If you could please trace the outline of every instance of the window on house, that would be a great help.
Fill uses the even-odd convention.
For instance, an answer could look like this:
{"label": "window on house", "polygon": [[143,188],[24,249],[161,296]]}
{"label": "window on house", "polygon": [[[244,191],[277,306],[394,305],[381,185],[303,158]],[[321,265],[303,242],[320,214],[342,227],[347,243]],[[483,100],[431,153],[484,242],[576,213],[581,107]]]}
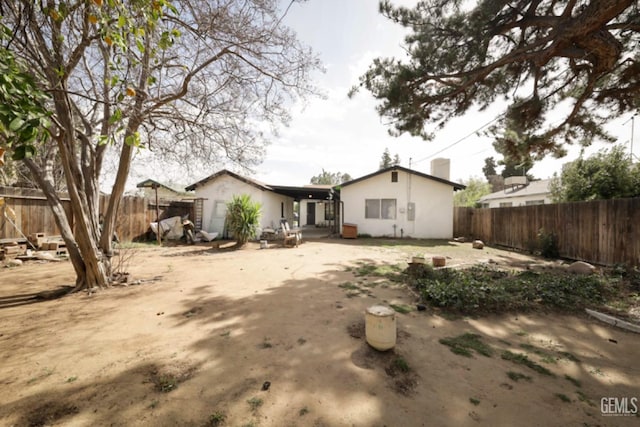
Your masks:
{"label": "window on house", "polygon": [[284,202],[281,202],[281,218],[282,218],[286,217],[284,215]]}
{"label": "window on house", "polygon": [[483,203],[479,203],[479,207],[482,208],[489,208],[489,203],[487,202],[481,202]]}
{"label": "window on house", "polygon": [[398,172],[396,171],[392,171],[391,174],[391,182],[398,182]]}
{"label": "window on house", "polygon": [[529,206],[530,205],[539,205],[544,204],[544,199],[540,200],[537,200],[527,201],[526,200],[525,205]]}
{"label": "window on house", "polygon": [[501,202],[499,205],[499,207],[512,207],[512,202]]}
{"label": "window on house", "polygon": [[396,199],[365,199],[365,218],[370,219],[396,219]]}
{"label": "window on house", "polygon": [[415,221],[415,203],[413,202],[409,202],[407,205],[407,220],[410,221]]}
{"label": "window on house", "polygon": [[396,219],[396,199],[381,199],[381,215],[383,219]]}
{"label": "window on house", "polygon": [[335,219],[334,208],[334,204],[331,202],[326,202],[324,205],[324,210],[325,220],[330,221],[328,220],[333,220]]}
{"label": "window on house", "polygon": [[380,199],[365,199],[365,218],[370,219],[380,219]]}

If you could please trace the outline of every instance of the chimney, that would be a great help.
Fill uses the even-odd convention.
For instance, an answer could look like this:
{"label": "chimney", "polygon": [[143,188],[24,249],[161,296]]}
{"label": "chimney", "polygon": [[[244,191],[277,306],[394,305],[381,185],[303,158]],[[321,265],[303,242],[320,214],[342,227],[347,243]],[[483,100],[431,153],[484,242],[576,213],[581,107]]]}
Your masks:
{"label": "chimney", "polygon": [[447,180],[450,180],[450,160],[445,158],[436,158],[431,161],[431,175],[440,178]]}

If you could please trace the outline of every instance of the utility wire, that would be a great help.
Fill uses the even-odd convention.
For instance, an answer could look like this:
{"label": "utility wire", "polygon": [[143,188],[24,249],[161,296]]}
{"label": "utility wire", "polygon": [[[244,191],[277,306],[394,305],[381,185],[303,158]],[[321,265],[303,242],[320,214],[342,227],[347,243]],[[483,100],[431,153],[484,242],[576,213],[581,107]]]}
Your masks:
{"label": "utility wire", "polygon": [[500,119],[504,114],[504,113],[497,116],[491,120],[475,130],[471,132],[465,136],[459,139],[453,143],[430,155],[415,161],[413,164],[416,164],[429,159],[439,154],[460,143],[467,139],[488,126],[494,122]]}

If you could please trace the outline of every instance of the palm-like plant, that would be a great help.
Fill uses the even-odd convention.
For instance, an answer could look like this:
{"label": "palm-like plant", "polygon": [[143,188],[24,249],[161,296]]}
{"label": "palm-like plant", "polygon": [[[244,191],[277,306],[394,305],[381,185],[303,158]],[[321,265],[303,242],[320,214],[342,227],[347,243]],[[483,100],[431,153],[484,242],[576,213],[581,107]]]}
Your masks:
{"label": "palm-like plant", "polygon": [[227,224],[228,228],[233,234],[238,246],[242,246],[250,239],[256,236],[259,220],[261,213],[261,207],[260,203],[252,201],[250,196],[246,194],[235,196],[234,195],[232,201],[227,204]]}

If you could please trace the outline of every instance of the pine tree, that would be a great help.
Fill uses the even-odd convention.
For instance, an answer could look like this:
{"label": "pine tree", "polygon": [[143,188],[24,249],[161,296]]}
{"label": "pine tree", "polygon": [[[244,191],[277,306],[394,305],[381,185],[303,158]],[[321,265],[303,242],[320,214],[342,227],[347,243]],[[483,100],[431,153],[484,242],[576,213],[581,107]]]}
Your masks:
{"label": "pine tree", "polygon": [[[564,155],[564,143],[590,144],[595,138],[612,139],[603,129],[603,124],[625,113],[637,111],[640,106],[640,56],[636,53],[640,35],[640,3],[636,0],[522,0],[512,1],[478,0],[474,5],[462,0],[427,0],[418,2],[414,8],[396,7],[386,0],[380,3],[380,13],[409,30],[404,42],[409,59],[403,61],[392,58],[377,58],[360,80],[360,85],[370,91],[379,102],[377,111],[393,124],[392,135],[407,133],[429,139],[433,137],[432,129],[437,129],[452,118],[466,113],[473,107],[486,108],[499,99],[508,101],[507,109],[490,131],[497,135],[508,127],[517,130],[521,138],[517,143],[539,158],[547,154]],[[560,103],[569,107],[565,116],[555,115],[553,121],[544,120]],[[517,141],[507,140],[509,147]]]}

